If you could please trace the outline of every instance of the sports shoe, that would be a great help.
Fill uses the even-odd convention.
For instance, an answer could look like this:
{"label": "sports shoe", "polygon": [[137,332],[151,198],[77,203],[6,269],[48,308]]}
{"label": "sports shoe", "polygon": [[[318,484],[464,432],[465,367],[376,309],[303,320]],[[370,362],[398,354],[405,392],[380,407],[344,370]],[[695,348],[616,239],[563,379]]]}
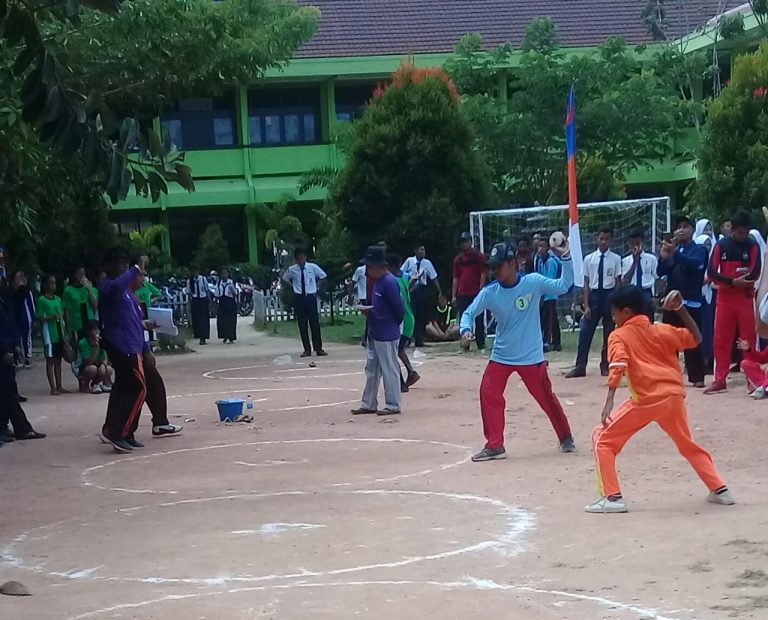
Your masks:
{"label": "sports shoe", "polygon": [[764,387],[757,387],[750,395],[751,398],[757,400],[761,400],[765,399],[768,395]]}
{"label": "sports shoe", "polygon": [[481,462],[485,461],[506,459],[506,452],[504,447],[494,449],[486,447],[478,453],[472,456],[471,460],[474,462]]}
{"label": "sports shoe", "polygon": [[362,415],[375,414],[378,412],[375,410],[369,409],[362,407],[357,409],[353,409],[349,412],[353,415]]}
{"label": "sports shoe", "polygon": [[179,434],[183,430],[183,426],[179,425],[169,424],[165,424],[167,425],[153,426],[152,433],[153,436],[158,436]]}
{"label": "sports shoe", "polygon": [[90,391],[91,394],[102,394],[102,388],[99,384],[95,384],[91,386]]}
{"label": "sports shoe", "polygon": [[315,352],[318,357],[325,357],[329,354],[322,349],[319,350]]}
{"label": "sports shoe", "polygon": [[572,437],[566,437],[560,444],[560,448],[561,452],[566,453],[573,453],[576,449],[574,441]]}
{"label": "sports shoe", "polygon": [[714,492],[710,492],[707,498],[707,502],[716,504],[725,505],[734,505],[736,502],[730,491],[727,489],[719,493]]}
{"label": "sports shoe", "polygon": [[109,386],[102,383],[100,386],[103,393],[110,393],[112,390],[112,386]]}
{"label": "sports shoe", "polygon": [[111,445],[116,452],[125,453],[131,452],[133,448],[126,440],[122,439],[114,440],[110,438],[101,432],[98,436],[102,443],[106,444]]}
{"label": "sports shoe", "polygon": [[572,370],[565,374],[565,378],[579,378],[586,377],[586,369],[576,367],[572,369]]}
{"label": "sports shoe", "polygon": [[388,409],[384,409],[376,412],[378,416],[400,415],[402,411],[398,410]]}
{"label": "sports shoe", "polygon": [[306,351],[301,352],[303,353],[298,357],[302,358],[311,357],[312,354],[311,351],[304,350]]}
{"label": "sports shoe", "polygon": [[585,507],[585,512],[596,514],[619,513],[626,513],[628,510],[625,500],[623,498],[611,501],[606,497],[601,497],[600,499]]}
{"label": "sports shoe", "polygon": [[125,439],[125,441],[134,449],[141,449],[145,447],[146,446],[142,443],[136,440],[135,437],[131,436]]}
{"label": "sports shoe", "polygon": [[407,378],[406,381],[406,387],[410,388],[412,386],[420,380],[421,378],[418,372],[414,371],[410,373],[409,373]]}
{"label": "sports shoe", "polygon": [[727,385],[725,381],[713,381],[708,387],[704,389],[703,394],[710,395],[720,393],[727,391]]}

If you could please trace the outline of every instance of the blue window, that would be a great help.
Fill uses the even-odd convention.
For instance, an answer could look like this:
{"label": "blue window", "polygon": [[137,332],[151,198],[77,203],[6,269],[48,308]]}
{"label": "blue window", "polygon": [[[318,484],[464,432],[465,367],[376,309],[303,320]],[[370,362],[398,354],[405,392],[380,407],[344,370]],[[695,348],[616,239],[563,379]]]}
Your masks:
{"label": "blue window", "polygon": [[231,147],[237,144],[235,129],[236,125],[235,114],[234,95],[224,97],[184,99],[180,100],[174,108],[161,116],[162,125],[169,131],[172,141],[179,149],[194,150],[210,149]]}
{"label": "blue window", "polygon": [[320,86],[302,87],[288,85],[280,87],[257,88],[249,91],[249,143],[254,146],[269,146],[311,144],[319,141],[320,94]]}

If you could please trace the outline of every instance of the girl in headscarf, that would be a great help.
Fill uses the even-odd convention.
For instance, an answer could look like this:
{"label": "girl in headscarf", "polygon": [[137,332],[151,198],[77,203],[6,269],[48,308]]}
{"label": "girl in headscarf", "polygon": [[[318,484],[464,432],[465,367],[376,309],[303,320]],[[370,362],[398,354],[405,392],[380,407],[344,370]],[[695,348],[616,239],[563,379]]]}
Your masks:
{"label": "girl in headscarf", "polygon": [[697,221],[693,238],[694,238],[698,244],[698,239],[701,235],[705,235],[711,239],[712,249],[717,242],[717,241],[711,220],[705,218],[697,220]]}
{"label": "girl in headscarf", "polygon": [[[701,315],[702,347],[702,351],[705,362],[705,368],[712,368],[714,357],[713,343],[714,331],[715,305],[715,296],[716,292],[713,288],[712,283],[705,278],[702,287],[702,311]],[[706,247],[709,255],[712,253],[713,245],[712,237],[704,233],[698,235],[694,238],[696,243]],[[699,229],[699,223],[695,229]]]}

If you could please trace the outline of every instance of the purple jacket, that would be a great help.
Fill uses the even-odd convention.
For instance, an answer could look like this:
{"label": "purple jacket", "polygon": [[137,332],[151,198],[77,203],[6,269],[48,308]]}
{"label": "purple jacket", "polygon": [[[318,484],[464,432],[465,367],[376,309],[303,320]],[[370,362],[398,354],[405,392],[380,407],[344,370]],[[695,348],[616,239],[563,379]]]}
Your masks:
{"label": "purple jacket", "polygon": [[404,306],[397,281],[391,273],[387,273],[376,282],[373,289],[373,298],[372,302],[373,308],[370,312],[368,322],[368,331],[373,340],[387,342],[400,340],[400,325],[403,321],[404,315]]}
{"label": "purple jacket", "polygon": [[139,267],[133,266],[123,274],[114,280],[106,279],[100,284],[99,315],[103,324],[103,334],[110,347],[124,354],[142,354],[146,348],[143,325],[143,314],[142,309],[131,287],[133,283],[139,275]]}

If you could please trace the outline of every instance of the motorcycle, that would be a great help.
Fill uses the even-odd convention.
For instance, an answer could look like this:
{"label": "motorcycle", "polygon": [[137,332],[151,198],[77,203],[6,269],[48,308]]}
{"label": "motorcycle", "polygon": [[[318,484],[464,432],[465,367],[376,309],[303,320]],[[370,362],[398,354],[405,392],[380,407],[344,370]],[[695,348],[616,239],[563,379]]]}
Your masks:
{"label": "motorcycle", "polygon": [[244,317],[248,316],[254,311],[254,288],[252,285],[245,282],[240,282],[235,285],[238,291],[238,311],[240,315]]}

